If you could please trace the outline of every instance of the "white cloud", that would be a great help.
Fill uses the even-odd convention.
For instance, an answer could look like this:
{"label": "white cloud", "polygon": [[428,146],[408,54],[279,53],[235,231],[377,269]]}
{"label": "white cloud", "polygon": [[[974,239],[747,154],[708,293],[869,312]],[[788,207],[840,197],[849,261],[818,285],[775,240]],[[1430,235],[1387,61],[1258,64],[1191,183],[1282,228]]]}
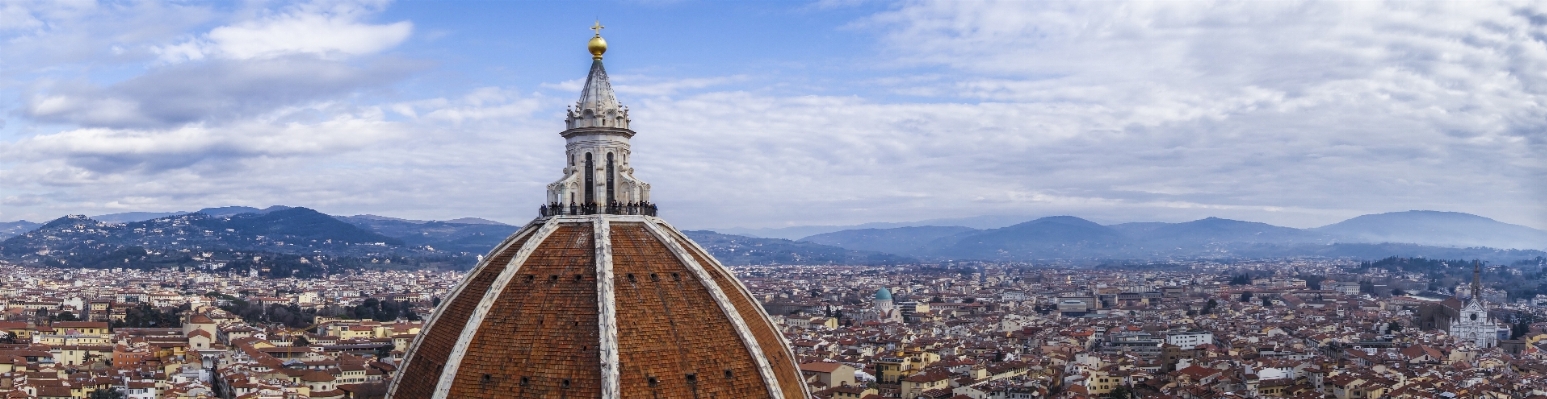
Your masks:
{"label": "white cloud", "polygon": [[400,115],[427,121],[448,122],[458,125],[471,120],[523,120],[542,108],[546,100],[539,97],[523,97],[514,91],[491,87],[486,87],[473,90],[459,99],[437,98],[392,104],[387,107]]}
{"label": "white cloud", "polygon": [[38,120],[96,127],[125,128],[170,127],[190,123],[232,120],[255,116],[282,107],[324,100],[397,81],[422,67],[420,62],[395,59],[377,59],[355,65],[300,55],[291,57],[238,61],[216,60],[158,67],[144,74],[104,87],[87,84],[54,84],[45,86],[47,90],[32,97],[24,110],[27,115]]}
{"label": "white cloud", "polygon": [[154,51],[165,61],[176,62],[201,59],[212,56],[234,59],[266,58],[305,54],[326,58],[339,58],[377,53],[396,46],[408,38],[413,30],[413,25],[409,20],[379,25],[361,21],[379,11],[382,4],[358,4],[350,2],[296,4],[265,16],[215,28],[200,37],[185,42],[155,47]]}
{"label": "white cloud", "polygon": [[0,31],[36,29],[43,26],[43,22],[32,15],[32,10],[19,2],[4,2],[0,4]]}
{"label": "white cloud", "polygon": [[[887,165],[887,170],[869,170],[864,162],[823,172],[863,176],[861,180],[809,188],[832,199],[838,189],[870,181],[881,187],[915,187],[929,198],[920,207],[1002,195],[962,196],[954,193],[1022,191],[1112,199],[1125,204],[1197,204],[1206,207],[1318,210],[1316,218],[1276,221],[1301,226],[1364,212],[1418,208],[1457,209],[1547,228],[1547,215],[1534,199],[1546,194],[1547,166],[1536,153],[1547,153],[1547,110],[1539,100],[1547,89],[1547,32],[1540,4],[1408,3],[1181,3],[915,2],[859,23],[883,31],[891,59],[884,64],[946,69],[908,77],[908,70],[890,70],[873,81],[902,94],[932,98],[928,103],[895,106],[861,101],[841,105],[847,118],[813,121],[810,116],[836,112],[822,107],[748,111],[749,115],[788,117],[822,126],[819,132],[782,132],[780,141],[766,145],[801,146],[807,137],[834,137],[828,147],[792,149],[796,153],[821,154]],[[1011,200],[1000,210],[1038,213],[1057,209]],[[730,129],[739,135],[752,129],[778,131],[779,123]],[[885,203],[886,189],[873,189],[860,198]],[[925,162],[924,149],[939,149],[937,161]],[[952,179],[919,179],[932,174],[950,175]]]}
{"label": "white cloud", "polygon": [[[381,110],[363,109],[351,114],[340,113],[329,119],[312,123],[287,122],[285,117],[306,111],[302,109],[287,109],[258,119],[225,125],[187,125],[171,129],[129,129],[85,128],[35,136],[12,143],[0,143],[0,153],[10,160],[43,163],[57,161],[56,167],[67,167],[80,173],[69,173],[65,184],[76,184],[81,176],[106,176],[130,174],[152,174],[171,169],[187,168],[203,162],[230,163],[253,157],[284,158],[335,154],[355,150],[382,140],[404,136],[403,128],[384,120]],[[49,173],[26,175],[35,184],[50,185]]]}
{"label": "white cloud", "polygon": [[667,96],[677,94],[687,90],[702,89],[748,80],[746,76],[711,77],[704,78],[668,79],[652,79],[652,77],[623,75],[609,78],[614,85],[615,91],[622,95],[651,96]]}
{"label": "white cloud", "polygon": [[[1544,11],[1535,3],[1182,3],[913,2],[857,24],[880,34],[879,59],[863,60],[860,80],[803,79],[792,70],[721,76],[614,75],[621,101],[632,108],[637,176],[652,183],[667,218],[688,227],[836,224],[978,216],[1071,214],[1103,221],[1176,220],[1217,216],[1307,227],[1363,213],[1415,209],[1463,211],[1547,229],[1547,160],[1547,49]],[[539,86],[546,95],[524,94],[508,86],[368,96],[359,93],[394,85],[420,69],[383,55],[411,35],[413,26],[370,21],[379,6],[348,6],[344,12],[288,5],[193,35],[154,41],[173,64],[143,54],[150,71],[109,85],[51,79],[24,93],[21,116],[69,127],[0,144],[0,182],[45,214],[81,213],[92,207],[131,206],[148,211],[220,205],[303,205],[340,213],[374,213],[419,218],[478,216],[522,223],[542,197],[542,186],[560,176],[562,107],[574,100],[583,79]],[[803,95],[810,82],[836,83],[820,92],[881,94]],[[341,40],[306,40],[337,31]],[[290,36],[270,43],[259,32]]]}
{"label": "white cloud", "polygon": [[[549,100],[487,87],[453,99],[421,101],[406,105],[422,114],[405,118],[391,117],[385,107],[361,107],[342,102],[319,103],[303,107],[286,107],[253,117],[222,123],[194,123],[171,128],[82,128],[0,143],[0,185],[27,201],[29,218],[45,219],[68,213],[104,213],[128,210],[181,209],[192,210],[216,204],[263,206],[278,204],[306,206],[337,213],[475,215],[503,219],[512,215],[527,216],[527,206],[511,210],[510,205],[540,202],[543,186],[560,154],[534,150],[536,142],[563,148],[554,128],[563,124],[548,120],[528,121],[530,113]],[[505,212],[488,212],[490,205],[473,198],[504,198]],[[440,116],[460,112],[461,120]]]}

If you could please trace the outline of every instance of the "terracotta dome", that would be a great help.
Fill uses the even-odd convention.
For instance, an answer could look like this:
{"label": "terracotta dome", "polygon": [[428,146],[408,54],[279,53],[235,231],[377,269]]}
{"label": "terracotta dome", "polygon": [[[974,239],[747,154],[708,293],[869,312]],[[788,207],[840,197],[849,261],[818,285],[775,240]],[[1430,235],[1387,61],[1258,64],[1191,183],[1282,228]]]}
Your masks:
{"label": "terracotta dome", "polygon": [[[492,250],[447,297],[412,345],[388,392],[391,398],[805,398],[810,396],[785,339],[748,290],[705,250],[657,216],[655,205],[649,202],[649,185],[634,178],[629,154],[626,109],[620,109],[599,61],[595,60],[580,102],[568,113],[566,177],[549,186],[549,203],[540,208],[540,216]],[[617,121],[602,124],[578,121],[596,115],[619,115]]]}

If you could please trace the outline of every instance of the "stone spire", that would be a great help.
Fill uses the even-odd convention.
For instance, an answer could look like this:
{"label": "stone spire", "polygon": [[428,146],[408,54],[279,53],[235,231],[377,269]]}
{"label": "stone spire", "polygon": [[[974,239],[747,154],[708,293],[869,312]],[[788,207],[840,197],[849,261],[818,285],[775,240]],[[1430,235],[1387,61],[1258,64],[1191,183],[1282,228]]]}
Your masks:
{"label": "stone spire", "polygon": [[620,105],[603,66],[602,55],[607,51],[607,44],[599,33],[602,28],[599,23],[591,28],[599,32],[587,44],[593,61],[579,100],[566,113],[566,129],[559,134],[566,139],[566,161],[563,178],[549,185],[547,203],[540,212],[543,216],[605,213],[654,215],[656,207],[650,203],[649,184],[634,178],[631,164],[630,140],[636,133],[629,129],[628,109]]}
{"label": "stone spire", "polygon": [[566,120],[568,129],[591,127],[608,127],[628,129],[628,120],[627,110],[618,103],[603,65],[602,58],[607,49],[607,42],[598,34],[603,27],[598,23],[591,28],[597,32],[588,44],[588,50],[593,56],[593,61],[579,100],[569,110]]}
{"label": "stone spire", "polygon": [[568,129],[572,129],[588,127],[608,127],[628,129],[629,121],[627,108],[620,105],[608,79],[602,60],[598,59],[593,61],[580,98],[574,106],[569,109],[566,121]]}

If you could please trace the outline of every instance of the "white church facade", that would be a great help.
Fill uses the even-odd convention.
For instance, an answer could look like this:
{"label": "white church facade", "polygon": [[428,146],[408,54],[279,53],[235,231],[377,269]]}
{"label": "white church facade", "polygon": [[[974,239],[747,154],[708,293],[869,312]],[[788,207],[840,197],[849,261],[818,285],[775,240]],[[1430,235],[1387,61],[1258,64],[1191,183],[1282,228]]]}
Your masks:
{"label": "white church facade", "polygon": [[1480,278],[1480,264],[1474,266],[1474,277],[1471,289],[1471,296],[1465,306],[1461,309],[1459,317],[1451,322],[1449,334],[1462,342],[1469,342],[1480,348],[1489,348],[1496,347],[1498,343],[1498,324],[1488,316],[1486,302],[1482,297]]}

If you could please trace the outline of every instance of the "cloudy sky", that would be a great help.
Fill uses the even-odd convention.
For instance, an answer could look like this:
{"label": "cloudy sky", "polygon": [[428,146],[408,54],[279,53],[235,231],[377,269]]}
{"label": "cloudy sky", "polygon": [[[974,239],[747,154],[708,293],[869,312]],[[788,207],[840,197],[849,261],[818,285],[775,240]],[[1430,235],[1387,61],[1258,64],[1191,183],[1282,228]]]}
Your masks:
{"label": "cloudy sky", "polygon": [[545,184],[561,177],[563,108],[574,101],[590,61],[584,47],[592,20],[601,18],[611,49],[605,58],[622,102],[632,108],[636,175],[650,183],[667,219],[688,228],[830,225],[1001,215],[1010,218],[1068,214],[1103,222],[1182,221],[1214,216],[1309,228],[1368,213],[1424,209],[1466,212],[1547,229],[1547,7],[1539,2],[832,2],[247,2],[241,3],[0,1],[0,220],[47,220],[66,214],[191,210],[217,206],[304,205],[330,214],[375,214],[428,220],[474,216],[521,224],[535,215]]}

